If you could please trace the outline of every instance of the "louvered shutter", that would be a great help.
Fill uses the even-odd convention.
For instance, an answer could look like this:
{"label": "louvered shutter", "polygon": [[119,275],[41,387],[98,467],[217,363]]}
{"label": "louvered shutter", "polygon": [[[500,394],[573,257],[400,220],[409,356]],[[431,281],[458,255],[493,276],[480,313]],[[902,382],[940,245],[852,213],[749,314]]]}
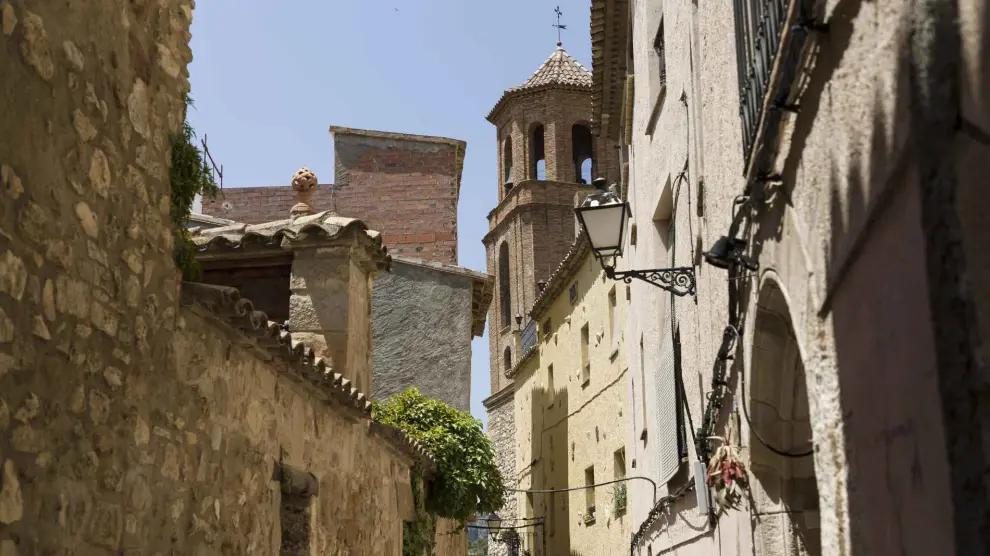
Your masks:
{"label": "louvered shutter", "polygon": [[657,449],[659,457],[658,476],[660,482],[668,482],[678,470],[680,464],[679,433],[677,403],[676,361],[671,321],[665,318],[660,343],[659,362],[654,382],[657,413]]}

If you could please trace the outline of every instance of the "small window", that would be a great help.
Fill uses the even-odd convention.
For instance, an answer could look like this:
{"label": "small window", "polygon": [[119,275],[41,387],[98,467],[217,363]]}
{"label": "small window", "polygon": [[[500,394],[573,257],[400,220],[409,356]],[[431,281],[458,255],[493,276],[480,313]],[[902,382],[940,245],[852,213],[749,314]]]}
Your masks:
{"label": "small window", "polygon": [[547,385],[548,393],[550,397],[550,404],[553,405],[553,398],[555,393],[554,378],[554,368],[552,364],[550,364],[547,369]]}
{"label": "small window", "polygon": [[569,300],[572,304],[576,302],[578,293],[578,285],[576,281],[569,287]]}
{"label": "small window", "polygon": [[503,354],[504,370],[506,372],[510,371],[512,367],[512,359],[511,348],[506,347]]}
{"label": "small window", "polygon": [[659,79],[659,85],[664,86],[666,82],[665,50],[664,41],[664,26],[663,21],[661,21],[654,39],[653,46],[654,51],[657,57],[656,73]]}
{"label": "small window", "polygon": [[586,487],[585,492],[585,505],[586,507],[585,522],[592,522],[595,518],[595,478],[594,467],[592,466],[585,469],[585,483]]}
{"label": "small window", "polygon": [[[623,482],[613,484],[612,492],[613,500],[613,506],[615,514],[621,515],[625,512],[627,505],[627,483]],[[613,468],[614,480],[620,480],[626,478],[625,448],[621,448],[613,454]]]}
{"label": "small window", "polygon": [[591,374],[590,370],[589,351],[590,337],[589,324],[586,323],[581,330],[581,354],[582,376],[582,385],[586,385],[590,382]]}
{"label": "small window", "polygon": [[525,517],[530,518],[534,517],[533,493],[526,493],[526,500]]}
{"label": "small window", "polygon": [[617,300],[616,291],[615,287],[613,286],[608,295],[608,315],[611,338],[611,343],[613,348],[617,347],[619,333],[618,332]]}
{"label": "small window", "polygon": [[551,331],[551,319],[548,318],[543,324],[543,329],[542,334],[545,339],[550,337]]}

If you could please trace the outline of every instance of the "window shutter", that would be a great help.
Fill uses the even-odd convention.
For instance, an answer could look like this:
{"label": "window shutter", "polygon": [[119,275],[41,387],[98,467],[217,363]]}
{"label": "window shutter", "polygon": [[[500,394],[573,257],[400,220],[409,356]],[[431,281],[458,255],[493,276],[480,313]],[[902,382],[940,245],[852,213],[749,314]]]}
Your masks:
{"label": "window shutter", "polygon": [[671,320],[665,319],[660,345],[659,364],[655,379],[655,392],[658,418],[657,429],[657,448],[659,456],[658,476],[659,482],[668,482],[678,470],[680,465],[679,432],[677,402],[676,361]]}

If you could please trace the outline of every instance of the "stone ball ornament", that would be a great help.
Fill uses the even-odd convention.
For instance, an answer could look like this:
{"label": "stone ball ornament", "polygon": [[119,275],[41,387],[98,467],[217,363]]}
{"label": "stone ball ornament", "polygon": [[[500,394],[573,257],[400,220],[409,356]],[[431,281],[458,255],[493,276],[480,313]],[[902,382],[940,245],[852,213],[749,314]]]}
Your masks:
{"label": "stone ball ornament", "polygon": [[300,191],[312,190],[316,188],[318,183],[316,175],[309,169],[304,167],[295,172],[292,179],[291,184],[295,190]]}

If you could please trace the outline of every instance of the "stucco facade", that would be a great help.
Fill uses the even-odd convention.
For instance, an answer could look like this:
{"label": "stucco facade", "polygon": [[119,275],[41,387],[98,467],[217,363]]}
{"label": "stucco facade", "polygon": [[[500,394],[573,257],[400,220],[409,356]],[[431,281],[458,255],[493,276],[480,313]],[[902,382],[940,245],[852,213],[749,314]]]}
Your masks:
{"label": "stucco facade", "polygon": [[393,258],[390,272],[377,278],[374,283],[372,301],[373,357],[373,397],[381,400],[414,385],[426,396],[440,400],[462,411],[470,411],[471,340],[483,333],[486,315],[491,300],[493,279],[489,275],[450,265],[413,259]]}
{"label": "stucco facade", "polygon": [[[750,471],[753,497],[711,526],[692,491],[671,505],[671,518],[646,522],[653,502],[635,494],[631,500],[637,553],[720,554],[977,554],[987,550],[986,505],[974,503],[966,488],[986,493],[986,481],[957,450],[972,433],[960,417],[960,407],[973,408],[967,388],[985,392],[976,377],[986,375],[979,359],[986,327],[978,316],[985,305],[977,292],[988,289],[975,248],[986,244],[964,199],[984,207],[986,193],[974,194],[978,132],[957,125],[960,106],[967,123],[987,130],[989,113],[975,91],[987,91],[985,3],[845,2],[795,3],[792,15],[828,23],[828,28],[803,29],[786,22],[783,44],[804,47],[781,55],[767,79],[777,110],[756,94],[753,126],[739,120],[748,66],[737,69],[737,48],[752,54],[725,6],[637,0],[593,2],[596,80],[602,70],[595,106],[601,132],[623,141],[628,156],[627,195],[636,232],[628,237],[620,268],[694,267],[698,297],[675,299],[650,285],[633,283],[626,336],[645,339],[643,358],[631,357],[629,390],[634,408],[645,408],[628,433],[639,473],[667,483],[668,493],[683,484],[685,469],[668,478],[661,462],[673,446],[655,442],[654,431],[686,407],[699,428],[715,370],[724,365],[729,386],[714,432],[722,437],[726,423],[739,423],[737,442]],[[686,405],[672,408],[654,398],[667,326],[678,332]],[[758,270],[727,284],[727,272],[704,262],[701,254],[731,230],[748,242],[745,253],[758,263]],[[738,337],[728,350],[734,361],[717,361],[729,323],[737,323]],[[782,457],[769,452],[763,442],[783,451],[808,457]]]}
{"label": "stucco facade", "polygon": [[[575,244],[551,279],[530,316],[541,325],[538,343],[510,373],[515,383],[516,462],[517,478],[510,486],[519,490],[561,490],[617,480],[631,475],[626,458],[629,422],[626,353],[629,347],[623,332],[627,313],[626,284],[606,279],[583,237]],[[514,494],[521,517],[542,519],[543,527],[527,530],[524,545],[536,556],[559,554],[595,554],[623,552],[628,545],[632,521],[628,514],[628,493],[638,490],[651,491],[648,483],[626,482],[567,492]]]}

